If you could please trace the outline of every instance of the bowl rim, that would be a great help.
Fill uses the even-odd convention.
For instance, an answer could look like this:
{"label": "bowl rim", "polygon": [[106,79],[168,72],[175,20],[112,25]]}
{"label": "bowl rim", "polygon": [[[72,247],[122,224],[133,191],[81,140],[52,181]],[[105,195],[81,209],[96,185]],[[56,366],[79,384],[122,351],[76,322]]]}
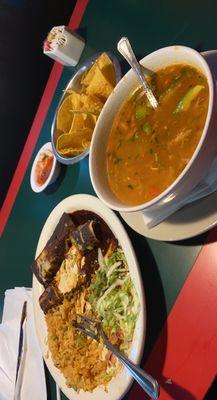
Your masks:
{"label": "bowl rim", "polygon": [[[180,48],[186,52],[194,55],[195,63],[195,67],[197,64],[195,59],[199,59],[204,69],[204,74],[206,77],[209,89],[209,101],[207,114],[205,123],[201,137],[195,150],[189,162],[172,184],[156,197],[147,202],[132,206],[124,204],[117,197],[116,200],[121,204],[117,206],[111,201],[104,197],[99,189],[100,185],[95,183],[94,173],[93,172],[95,160],[94,159],[93,152],[94,142],[99,140],[99,134],[96,139],[96,134],[98,127],[98,125],[104,116],[103,114],[107,111],[105,106],[100,115],[95,128],[90,150],[90,158],[89,162],[90,168],[90,175],[92,184],[97,195],[106,205],[114,210],[121,212],[133,212],[142,211],[152,206],[157,205],[160,201],[164,200],[167,202],[173,199],[173,190],[179,183],[190,169],[196,158],[197,158],[206,137],[208,130],[214,107],[214,97],[215,87],[213,77],[209,65],[203,56],[197,51],[187,46],[179,45],[174,45],[165,47],[148,54],[140,60],[141,64],[145,61],[146,57],[154,56],[158,53],[162,53],[166,51],[173,51]],[[119,89],[118,85],[122,85],[126,76],[131,72],[131,68],[122,78],[116,87],[115,93],[112,94],[107,101],[107,106],[113,100],[113,96],[116,96]],[[107,184],[106,184],[114,197],[116,197]],[[190,61],[185,63],[191,65]],[[198,62],[198,70],[200,66]]]}
{"label": "bowl rim", "polygon": [[42,192],[50,183],[52,179],[57,165],[57,161],[53,153],[53,161],[53,162],[51,170],[49,175],[47,179],[43,185],[39,185],[36,183],[35,176],[35,171],[36,165],[38,161],[40,154],[43,153],[43,150],[50,150],[53,152],[51,142],[47,142],[41,147],[37,153],[33,162],[30,177],[30,182],[32,190],[37,193]]}
{"label": "bowl rim", "polygon": [[[86,60],[79,66],[72,75],[67,84],[63,90],[63,93],[59,101],[55,111],[51,127],[51,142],[53,151],[56,159],[61,163],[68,165],[72,165],[78,162],[84,158],[88,155],[90,151],[90,147],[89,147],[81,153],[76,156],[72,157],[65,157],[60,155],[57,150],[55,144],[54,135],[56,127],[57,115],[60,106],[63,101],[67,96],[65,92],[71,85],[76,79],[92,66],[99,56],[105,52],[109,57],[114,65],[116,77],[116,86],[121,79],[122,75],[120,63],[118,59],[112,52],[108,51],[102,51],[97,53],[96,53]],[[103,111],[101,110],[100,114]]]}

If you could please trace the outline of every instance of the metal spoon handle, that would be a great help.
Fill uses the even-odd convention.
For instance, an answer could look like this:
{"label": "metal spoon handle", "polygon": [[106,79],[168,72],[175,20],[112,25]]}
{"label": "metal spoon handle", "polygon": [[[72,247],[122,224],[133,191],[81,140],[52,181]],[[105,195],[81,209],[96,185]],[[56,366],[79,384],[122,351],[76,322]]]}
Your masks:
{"label": "metal spoon handle", "polygon": [[137,60],[133,51],[130,43],[127,37],[122,37],[119,42],[118,41],[117,48],[118,50],[130,65],[138,77],[141,82],[147,97],[149,101],[153,108],[157,108],[158,104],[158,103],[151,89],[148,84],[144,78],[144,75],[141,66]]}
{"label": "metal spoon handle", "polygon": [[158,382],[151,376],[138,366],[133,363],[125,357],[112,345],[111,344],[103,334],[102,336],[104,341],[108,349],[113,352],[116,356],[125,366],[129,371],[134,378],[148,395],[149,395],[151,399],[156,400],[159,398],[160,391],[159,388]]}

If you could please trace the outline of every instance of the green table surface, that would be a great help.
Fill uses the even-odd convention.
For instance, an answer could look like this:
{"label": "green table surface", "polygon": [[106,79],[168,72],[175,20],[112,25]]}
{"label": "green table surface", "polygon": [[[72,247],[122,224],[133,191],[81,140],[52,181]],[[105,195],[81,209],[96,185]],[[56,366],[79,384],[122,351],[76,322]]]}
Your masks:
{"label": "green table surface", "polygon": [[[209,0],[205,2],[187,1],[177,2],[169,0],[165,1],[136,0],[103,1],[95,0],[89,2],[78,32],[85,37],[86,46],[79,64],[97,52],[107,50],[112,51],[117,55],[116,44],[121,36],[128,36],[131,41],[136,53],[140,58],[158,48],[174,44],[181,44],[189,46],[202,51],[216,48],[217,26],[216,20],[217,10],[217,2]],[[51,189],[39,194],[33,192],[29,184],[31,167],[35,155],[41,145],[50,140],[50,135],[52,119],[63,89],[74,72],[74,68],[64,68],[35,149],[2,237],[0,241],[1,266],[0,295],[1,309],[2,311],[5,289],[17,286],[31,286],[32,278],[30,267],[33,260],[38,239],[42,228],[50,212],[61,200],[70,195],[80,193],[94,194],[89,175],[88,158],[73,166],[63,167],[60,178]],[[145,358],[148,355],[159,333],[163,323],[175,301],[196,259],[205,240],[206,234],[191,240],[173,243],[149,240],[135,233],[123,222],[134,246],[143,275],[147,304],[147,337],[145,347]],[[48,375],[48,399],[55,399],[55,387],[53,379]],[[129,68],[123,63],[125,71]]]}

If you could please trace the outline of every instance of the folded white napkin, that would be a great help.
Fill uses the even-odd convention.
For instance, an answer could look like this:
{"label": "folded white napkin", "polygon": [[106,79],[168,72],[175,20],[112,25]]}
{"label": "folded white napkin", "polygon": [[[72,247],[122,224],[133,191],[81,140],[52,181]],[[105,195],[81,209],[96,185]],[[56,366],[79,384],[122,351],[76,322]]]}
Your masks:
{"label": "folded white napkin", "polygon": [[170,202],[163,204],[151,206],[146,209],[142,211],[144,223],[148,228],[152,228],[157,225],[163,221],[175,212],[182,208],[185,205],[193,202],[209,195],[213,193],[217,190],[217,156],[211,166],[208,173],[200,183],[190,192],[188,196],[183,199],[174,202],[171,200]]}
{"label": "folded white napkin", "polygon": [[23,400],[46,400],[47,398],[46,386],[43,360],[41,352],[35,330],[32,300],[32,293],[31,289],[21,288],[16,288],[14,289],[10,289],[5,292],[5,298],[2,321],[0,325],[0,400],[13,400],[14,394],[14,388],[16,373],[19,338],[21,316],[24,302],[27,301],[27,319],[24,327],[26,338],[26,355],[24,359],[24,371],[20,399]]}

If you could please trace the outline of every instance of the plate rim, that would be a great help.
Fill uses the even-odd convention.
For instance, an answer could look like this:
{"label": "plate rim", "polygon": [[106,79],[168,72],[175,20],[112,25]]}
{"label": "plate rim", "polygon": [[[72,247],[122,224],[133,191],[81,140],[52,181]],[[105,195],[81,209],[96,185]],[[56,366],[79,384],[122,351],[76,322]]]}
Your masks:
{"label": "plate rim", "polygon": [[[116,229],[122,231],[124,239],[129,247],[129,254],[131,253],[134,266],[129,267],[131,275],[134,270],[136,276],[138,277],[139,289],[137,285],[137,290],[141,306],[139,318],[135,329],[138,331],[138,324],[140,323],[138,336],[140,343],[137,349],[137,358],[136,363],[140,363],[144,352],[145,341],[147,326],[147,311],[143,281],[141,272],[133,246],[129,237],[121,221],[115,213],[101,202],[97,197],[87,194],[76,194],[67,197],[56,205],[47,218],[42,228],[38,241],[36,249],[35,256],[39,253],[40,249],[49,238],[46,231],[51,223],[53,218],[58,223],[60,217],[64,211],[58,216],[58,212],[64,207],[66,212],[69,212],[69,203],[71,203],[70,208],[72,212],[79,209],[86,209],[95,212],[102,217],[112,230],[123,248],[122,238],[121,240],[116,233]],[[125,368],[111,381],[115,382],[123,374],[126,380],[125,386],[121,393],[114,396],[110,397],[109,386],[108,387],[108,398],[106,393],[103,389],[97,388],[92,392],[93,393],[81,391],[78,395],[74,390],[69,398],[67,391],[70,390],[65,383],[65,379],[62,373],[55,367],[51,358],[47,359],[44,349],[46,346],[45,344],[46,334],[40,334],[40,320],[42,317],[44,326],[46,328],[44,316],[38,304],[38,297],[42,289],[42,285],[38,281],[34,275],[32,284],[33,292],[33,308],[36,331],[43,358],[50,373],[53,378],[65,395],[69,400],[91,399],[100,400],[103,392],[105,399],[117,400],[122,398],[129,390],[133,382],[133,378],[128,375]],[[88,203],[85,206],[77,207],[75,202],[83,204],[82,201]],[[101,206],[101,212],[106,212],[106,218],[98,211]],[[112,229],[111,225],[115,222],[119,226]],[[62,377],[62,382],[56,377],[56,373]],[[112,222],[107,221],[110,215]],[[142,329],[143,335],[140,334]],[[53,368],[51,372],[50,366]],[[38,316],[39,311],[41,315]],[[52,227],[52,232],[54,228]]]}
{"label": "plate rim", "polygon": [[[128,226],[136,232],[146,238],[159,241],[172,242],[187,240],[203,234],[207,232],[213,228],[217,225],[217,215],[213,222],[208,223],[199,229],[195,229],[195,230],[188,234],[187,227],[189,226],[185,223],[182,224],[187,229],[181,234],[176,234],[181,223],[181,219],[179,223],[170,224],[169,220],[170,216],[155,227],[150,229],[146,227],[144,222],[144,232],[139,228],[137,223],[129,220],[126,216],[131,214],[122,212],[119,213]],[[168,224],[173,226],[170,231],[168,235],[161,236],[161,233],[158,233],[155,228],[159,226],[165,226]],[[141,214],[141,220],[143,217],[141,212],[137,212],[136,214]],[[192,208],[189,204],[186,208]],[[217,199],[217,193],[216,195],[216,201]],[[178,213],[178,210],[174,215]],[[198,204],[200,201],[198,199]]]}

